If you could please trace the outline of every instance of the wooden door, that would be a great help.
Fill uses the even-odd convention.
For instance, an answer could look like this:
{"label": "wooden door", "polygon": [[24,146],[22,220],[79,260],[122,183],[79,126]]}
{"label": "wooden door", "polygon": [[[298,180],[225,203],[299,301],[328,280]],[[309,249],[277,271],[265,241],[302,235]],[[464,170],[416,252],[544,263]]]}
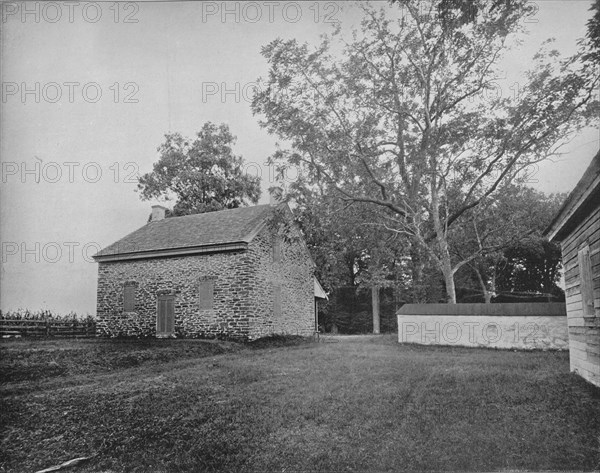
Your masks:
{"label": "wooden door", "polygon": [[157,326],[156,333],[157,337],[166,337],[171,336],[174,332],[174,296],[170,295],[158,295],[157,312]]}

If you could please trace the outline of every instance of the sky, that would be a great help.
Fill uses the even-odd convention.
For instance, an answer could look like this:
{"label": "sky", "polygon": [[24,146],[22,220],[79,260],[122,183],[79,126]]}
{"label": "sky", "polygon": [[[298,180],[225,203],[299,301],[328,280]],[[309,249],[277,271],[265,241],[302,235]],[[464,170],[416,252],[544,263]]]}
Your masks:
{"label": "sky", "polygon": [[[21,309],[95,314],[97,265],[90,256],[146,223],[153,202],[141,201],[136,190],[136,177],[150,171],[165,133],[176,132],[192,137],[206,121],[228,124],[237,141],[234,150],[245,158],[247,172],[262,175],[263,203],[268,200],[267,188],[275,184],[265,160],[275,151],[276,139],[261,128],[249,105],[257,79],[266,76],[269,68],[259,50],[277,37],[317,44],[321,34],[330,32],[338,20],[345,32],[361,18],[356,7],[342,2],[170,2],[136,2],[1,2],[0,49],[2,96],[0,115],[0,158],[2,169],[0,196],[0,240],[2,245],[0,307],[3,311]],[[582,0],[530,2],[537,8],[526,24],[530,32],[523,45],[505,60],[506,78],[497,79],[502,92],[509,94],[544,39],[555,37],[555,47],[566,55],[575,51],[577,38],[584,36],[591,2]],[[588,129],[573,139],[560,159],[539,165],[531,185],[545,192],[568,192],[574,187],[599,147],[598,129]]]}

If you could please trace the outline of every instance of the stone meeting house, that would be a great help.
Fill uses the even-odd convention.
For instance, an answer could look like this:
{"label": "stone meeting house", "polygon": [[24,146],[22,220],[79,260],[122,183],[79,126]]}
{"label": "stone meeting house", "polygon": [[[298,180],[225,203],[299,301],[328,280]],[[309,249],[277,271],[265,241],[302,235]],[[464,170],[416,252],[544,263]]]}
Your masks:
{"label": "stone meeting house", "polygon": [[283,238],[281,228],[272,217],[276,213],[286,219],[292,219],[288,204],[279,204],[273,198],[270,204],[177,217],[165,218],[165,208],[157,205],[152,207],[152,216],[147,224],[97,253],[93,258],[99,263],[97,297],[97,333],[105,336],[212,337],[219,336],[250,340],[274,334],[311,335],[316,326],[316,297],[325,297],[314,275],[315,264],[296,227],[290,225],[292,238]]}

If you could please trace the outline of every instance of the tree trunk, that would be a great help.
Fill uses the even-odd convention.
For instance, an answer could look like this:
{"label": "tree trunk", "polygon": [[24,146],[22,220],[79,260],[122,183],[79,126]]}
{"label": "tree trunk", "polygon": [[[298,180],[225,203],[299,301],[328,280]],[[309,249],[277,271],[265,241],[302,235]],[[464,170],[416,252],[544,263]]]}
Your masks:
{"label": "tree trunk", "polygon": [[444,264],[443,274],[446,287],[447,301],[450,304],[456,304],[457,302],[456,297],[456,293],[454,277],[454,272],[450,269],[448,269]]}
{"label": "tree trunk", "polygon": [[483,292],[484,298],[486,304],[490,304],[493,293],[489,291],[482,276],[480,272],[477,268],[474,268],[474,271],[477,276],[479,282]]}
{"label": "tree trunk", "polygon": [[440,253],[439,262],[446,286],[447,302],[452,304],[456,304],[456,291],[454,277],[455,272],[452,267],[451,257],[446,239],[443,237],[438,236],[438,242],[440,249]]}
{"label": "tree trunk", "polygon": [[373,334],[380,334],[380,308],[379,287],[374,285],[372,288],[372,306],[373,328]]}
{"label": "tree trunk", "polygon": [[[453,271],[451,257],[448,244],[447,233],[447,229],[441,221],[440,212],[440,199],[439,190],[437,186],[436,176],[434,172],[431,182],[431,204],[433,224],[439,249],[439,254],[438,263],[444,277],[446,288],[447,298],[447,302],[451,304],[456,304],[456,294],[454,278],[455,271]],[[435,164],[435,157],[433,161]],[[435,165],[431,167],[436,168]]]}

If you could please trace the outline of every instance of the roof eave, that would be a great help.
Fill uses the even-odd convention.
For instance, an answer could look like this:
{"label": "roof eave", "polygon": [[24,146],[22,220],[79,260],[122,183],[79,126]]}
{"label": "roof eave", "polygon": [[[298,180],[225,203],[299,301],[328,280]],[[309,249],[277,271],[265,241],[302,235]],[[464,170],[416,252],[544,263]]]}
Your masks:
{"label": "roof eave", "polygon": [[598,194],[600,187],[600,151],[598,151],[591,161],[583,175],[569,195],[560,209],[550,224],[544,232],[544,235],[551,241],[561,241],[568,232],[569,227],[573,226],[581,217],[583,213],[584,207],[589,205],[594,196]]}
{"label": "roof eave", "polygon": [[320,299],[329,300],[327,294],[322,287],[316,276],[313,276],[314,284],[314,297]]}
{"label": "roof eave", "polygon": [[545,234],[550,241],[562,241],[569,232],[569,230],[577,224],[585,213],[585,209],[590,205],[598,204],[598,194],[600,194],[600,174],[585,188],[577,187],[569,197],[557,215],[545,231]]}
{"label": "roof eave", "polygon": [[188,256],[200,254],[215,253],[234,251],[247,250],[248,246],[248,241],[242,241],[238,242],[207,245],[192,247],[153,250],[137,252],[103,255],[97,254],[92,257],[97,263],[108,262],[126,261],[133,260],[155,258],[181,256]]}

